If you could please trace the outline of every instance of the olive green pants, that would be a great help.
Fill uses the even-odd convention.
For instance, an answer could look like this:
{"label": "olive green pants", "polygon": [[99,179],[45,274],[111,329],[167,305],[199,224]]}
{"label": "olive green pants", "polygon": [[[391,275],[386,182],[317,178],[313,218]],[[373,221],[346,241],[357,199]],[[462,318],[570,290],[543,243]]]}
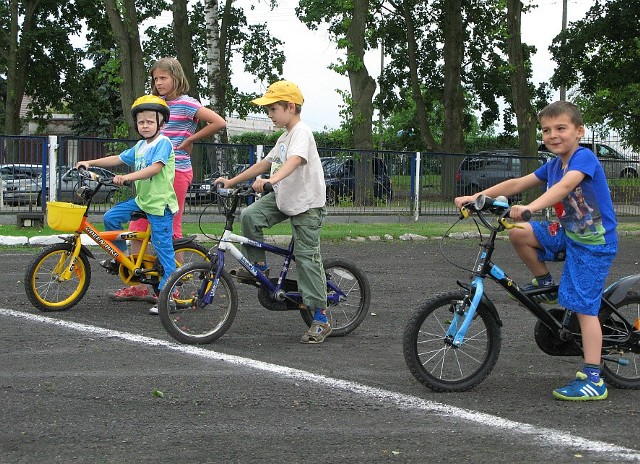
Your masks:
{"label": "olive green pants", "polygon": [[[320,250],[320,232],[323,220],[326,214],[326,208],[314,208],[295,216],[288,216],[281,212],[277,207],[274,193],[268,193],[242,211],[241,218],[242,235],[255,241],[264,241],[263,229],[290,219],[295,246],[294,251],[295,257],[298,288],[303,298],[303,303],[312,308],[325,308],[327,303],[326,280]],[[243,246],[242,251],[251,263],[266,262],[265,251],[259,248]]]}

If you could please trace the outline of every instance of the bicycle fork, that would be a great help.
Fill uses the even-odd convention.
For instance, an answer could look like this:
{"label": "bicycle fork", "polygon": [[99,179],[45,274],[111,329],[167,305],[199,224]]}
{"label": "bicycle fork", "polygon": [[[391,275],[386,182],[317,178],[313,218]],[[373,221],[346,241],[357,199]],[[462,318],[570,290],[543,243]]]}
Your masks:
{"label": "bicycle fork", "polygon": [[472,283],[473,293],[473,297],[470,302],[468,295],[464,300],[455,302],[455,307],[452,308],[453,312],[453,317],[446,334],[446,339],[447,343],[456,348],[462,345],[467,332],[475,315],[478,306],[482,297],[484,290],[484,283],[482,277],[475,277]]}

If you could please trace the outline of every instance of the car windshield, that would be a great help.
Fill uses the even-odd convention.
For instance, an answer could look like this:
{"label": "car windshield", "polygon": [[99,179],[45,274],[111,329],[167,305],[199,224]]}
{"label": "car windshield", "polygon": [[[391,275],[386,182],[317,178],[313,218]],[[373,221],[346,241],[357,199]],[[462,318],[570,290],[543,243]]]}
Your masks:
{"label": "car windshield", "polygon": [[343,164],[341,161],[335,158],[322,158],[321,161],[325,176],[330,177],[334,177],[340,170]]}

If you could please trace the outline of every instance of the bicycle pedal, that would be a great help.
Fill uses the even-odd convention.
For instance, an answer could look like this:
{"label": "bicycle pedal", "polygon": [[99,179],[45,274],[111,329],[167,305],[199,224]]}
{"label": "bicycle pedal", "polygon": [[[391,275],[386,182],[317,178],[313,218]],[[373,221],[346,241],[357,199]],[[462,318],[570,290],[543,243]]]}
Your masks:
{"label": "bicycle pedal", "polygon": [[106,259],[99,262],[99,263],[109,274],[113,275],[117,275],[119,272],[119,267],[118,263],[114,260],[113,259]]}

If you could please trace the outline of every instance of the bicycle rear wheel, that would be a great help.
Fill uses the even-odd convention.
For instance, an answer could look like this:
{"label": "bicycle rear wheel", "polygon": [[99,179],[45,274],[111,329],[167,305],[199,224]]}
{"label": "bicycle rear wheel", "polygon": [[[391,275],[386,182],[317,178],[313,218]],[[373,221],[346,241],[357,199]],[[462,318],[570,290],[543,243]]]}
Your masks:
{"label": "bicycle rear wheel", "polygon": [[236,288],[232,278],[227,273],[223,271],[215,289],[210,303],[205,303],[203,298],[212,286],[216,270],[210,262],[200,261],[181,266],[170,276],[159,296],[158,307],[160,317],[163,327],[174,339],[187,344],[205,344],[210,343],[223,335],[231,325],[237,313],[238,301]]}
{"label": "bicycle rear wheel", "polygon": [[499,324],[487,307],[480,305],[461,346],[456,348],[447,341],[446,335],[456,309],[465,298],[467,292],[460,290],[434,296],[413,313],[404,331],[403,344],[404,357],[410,371],[419,382],[436,392],[466,391],[477,385],[487,377],[497,362],[501,347],[501,332]]}
{"label": "bicycle rear wheel", "polygon": [[[328,298],[326,312],[328,321],[332,328],[331,336],[344,336],[356,329],[362,323],[368,312],[371,299],[371,291],[367,277],[357,266],[349,261],[338,258],[330,258],[322,261],[327,279],[327,294]],[[304,309],[300,313],[308,327],[313,323],[313,315],[312,311]]]}
{"label": "bicycle rear wheel", "polygon": [[[634,326],[640,319],[640,296],[636,293],[629,293],[624,300],[614,306],[620,315],[607,308],[602,308],[599,315],[601,322],[603,334],[603,354],[609,359],[603,361],[602,373],[609,384],[622,389],[640,389],[640,335]],[[620,343],[606,341],[614,338],[620,339]]]}
{"label": "bicycle rear wheel", "polygon": [[28,267],[25,273],[24,283],[25,291],[31,303],[41,311],[60,311],[69,309],[80,301],[84,296],[89,286],[91,279],[91,270],[88,259],[82,252],[72,266],[71,274],[65,277],[64,274],[71,264],[71,258],[74,248],[74,244],[60,243],[45,248],[35,257]]}

